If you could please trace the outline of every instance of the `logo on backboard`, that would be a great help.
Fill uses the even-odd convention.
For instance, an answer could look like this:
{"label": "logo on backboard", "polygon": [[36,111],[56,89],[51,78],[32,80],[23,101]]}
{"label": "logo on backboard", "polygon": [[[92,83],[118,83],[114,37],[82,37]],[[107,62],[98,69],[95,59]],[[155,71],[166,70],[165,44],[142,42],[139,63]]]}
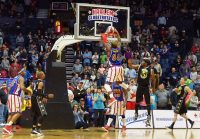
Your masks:
{"label": "logo on backboard", "polygon": [[118,21],[118,17],[116,17],[117,15],[117,11],[106,9],[93,9],[88,11],[89,14],[88,19],[89,21],[96,20],[102,20],[106,21],[115,22],[117,23]]}

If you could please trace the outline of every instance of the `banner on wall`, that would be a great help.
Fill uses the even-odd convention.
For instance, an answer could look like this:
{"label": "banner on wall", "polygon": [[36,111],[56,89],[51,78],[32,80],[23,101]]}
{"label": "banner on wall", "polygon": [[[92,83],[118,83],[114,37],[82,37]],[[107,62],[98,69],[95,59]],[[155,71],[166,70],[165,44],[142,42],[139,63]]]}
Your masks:
{"label": "banner on wall", "polygon": [[[194,110],[190,111],[190,109],[187,113],[187,115],[190,119],[194,121],[195,123],[193,127],[194,128],[200,128],[200,111],[192,111]],[[188,128],[191,128],[191,126],[189,122],[187,121]]]}
{"label": "banner on wall", "polygon": [[[165,127],[170,126],[173,120],[174,115],[174,111],[172,110],[154,110],[153,113],[154,128],[167,128]],[[174,128],[186,128],[186,120],[178,115],[177,121],[176,122],[174,126]]]}
{"label": "banner on wall", "polygon": [[5,83],[8,85],[6,86],[9,86],[13,79],[14,78],[0,78],[0,88],[4,82]]}
{"label": "banner on wall", "polygon": [[[151,127],[146,127],[146,124],[145,123],[147,119],[147,115],[148,115],[146,110],[139,110],[138,115],[138,119],[136,121],[134,120],[135,114],[135,110],[128,110],[125,112],[126,124],[126,128],[146,128],[151,129],[153,128],[152,117],[151,118]],[[119,115],[118,120],[119,128],[122,128],[123,124],[121,115],[120,117]]]}
{"label": "banner on wall", "polygon": [[[152,112],[151,127],[146,127],[145,120],[146,122],[147,116],[147,111],[145,110],[139,110],[139,115],[137,120],[135,121],[134,119],[135,115],[135,111],[133,110],[126,110],[125,115],[126,120],[126,124],[127,128],[133,129],[136,128],[150,128],[148,129],[157,128],[167,128],[165,127],[170,126],[173,120],[174,115],[174,111],[172,110],[153,110]],[[193,128],[200,128],[200,111],[188,110],[187,115],[191,120],[195,121]],[[190,123],[183,118],[179,115],[178,116],[176,123],[175,122],[174,128],[189,128],[191,127]],[[118,128],[122,128],[123,123],[122,122],[122,118],[123,117],[119,116],[117,121],[118,123]]]}

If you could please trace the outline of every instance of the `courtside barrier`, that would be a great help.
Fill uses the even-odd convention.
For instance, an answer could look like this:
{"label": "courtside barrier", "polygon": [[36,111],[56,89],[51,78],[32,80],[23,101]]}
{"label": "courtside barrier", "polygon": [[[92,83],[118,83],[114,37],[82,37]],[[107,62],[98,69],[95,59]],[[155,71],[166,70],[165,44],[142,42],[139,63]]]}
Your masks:
{"label": "courtside barrier", "polygon": [[[152,129],[163,129],[170,125],[172,123],[173,117],[174,115],[173,110],[153,110],[151,115],[151,127],[146,127],[145,122],[147,118],[147,111],[145,110],[139,110],[139,115],[137,120],[136,121],[134,120],[135,114],[135,110],[126,110],[126,111],[125,115],[126,119],[127,128],[132,129],[141,129],[145,128]],[[187,115],[190,119],[195,121],[193,128],[199,129],[200,127],[200,111],[188,110],[188,111]],[[175,122],[174,128],[180,129],[183,128],[190,128],[190,124],[183,118],[179,116],[178,117],[176,124]],[[122,118],[119,116],[117,121],[119,124],[118,128],[121,128],[122,126]]]}

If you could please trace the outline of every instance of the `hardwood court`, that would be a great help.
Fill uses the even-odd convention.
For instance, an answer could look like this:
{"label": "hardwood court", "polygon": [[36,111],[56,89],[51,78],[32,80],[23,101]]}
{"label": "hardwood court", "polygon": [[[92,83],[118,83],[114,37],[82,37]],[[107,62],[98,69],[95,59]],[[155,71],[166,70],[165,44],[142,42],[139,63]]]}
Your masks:
{"label": "hardwood court", "polygon": [[146,130],[148,129],[127,129],[127,131],[126,135],[123,135],[118,129],[116,130],[112,130],[108,133],[104,132],[99,128],[92,128],[88,131],[82,130],[44,130],[45,137],[31,137],[30,134],[31,129],[23,129],[19,131],[18,131],[12,136],[7,136],[1,135],[0,138],[5,139],[31,139],[29,138],[38,139],[200,139],[200,134],[199,129],[175,129],[172,133],[168,130],[162,129]]}

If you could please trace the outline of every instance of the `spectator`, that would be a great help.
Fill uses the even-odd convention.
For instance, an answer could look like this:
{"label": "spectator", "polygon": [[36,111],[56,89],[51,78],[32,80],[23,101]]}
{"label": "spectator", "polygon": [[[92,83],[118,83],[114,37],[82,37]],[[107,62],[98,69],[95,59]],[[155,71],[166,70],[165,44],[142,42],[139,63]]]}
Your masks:
{"label": "spectator", "polygon": [[72,91],[70,90],[68,90],[68,98],[72,109],[74,106],[74,105],[78,105],[78,103],[75,99],[74,101],[74,95]]}
{"label": "spectator", "polygon": [[107,56],[104,51],[103,51],[101,55],[100,56],[100,62],[101,64],[105,64],[107,60]]}
{"label": "spectator", "polygon": [[158,17],[157,25],[160,26],[166,26],[167,22],[167,20],[163,13],[162,12],[159,18]]}
{"label": "spectator", "polygon": [[87,75],[84,75],[84,79],[82,80],[83,84],[83,88],[86,90],[90,87],[90,83]]}
{"label": "spectator", "polygon": [[81,63],[80,65],[80,61],[81,60],[77,59],[75,64],[73,66],[73,70],[72,68],[74,75],[76,73],[80,75],[80,73],[81,75],[83,71],[83,67]]}
{"label": "spectator", "polygon": [[168,63],[168,59],[169,51],[170,48],[167,47],[167,45],[163,45],[165,46],[161,49],[161,56],[163,60],[163,65],[167,64]]}
{"label": "spectator", "polygon": [[150,53],[149,53],[147,48],[144,48],[144,52],[142,52],[141,57],[141,59],[145,58],[143,57],[150,58]]}
{"label": "spectator", "polygon": [[3,69],[0,71],[0,78],[8,78],[8,74],[7,70]]}
{"label": "spectator", "polygon": [[198,61],[197,57],[193,52],[191,55],[192,66],[196,66],[196,65]]}
{"label": "spectator", "polygon": [[175,88],[180,78],[180,76],[178,72],[177,73],[176,68],[172,67],[171,72],[169,76],[169,83],[172,88]]}
{"label": "spectator", "polygon": [[91,76],[91,72],[97,73],[94,71],[92,71],[90,66],[85,66],[84,68],[83,75],[87,75],[89,78]]}
{"label": "spectator", "polygon": [[159,47],[157,47],[159,46],[155,44],[154,44],[152,49],[151,47],[151,53],[153,53],[155,55],[159,53],[160,51]]}
{"label": "spectator", "polygon": [[21,32],[20,32],[16,39],[16,43],[18,47],[19,46],[23,47],[24,46],[24,42],[25,42],[24,38]]}
{"label": "spectator", "polygon": [[96,79],[95,71],[94,73],[93,71],[91,77],[90,75],[90,80],[95,81]]}
{"label": "spectator", "polygon": [[94,66],[95,64],[97,68],[98,66],[99,60],[99,56],[96,51],[92,57],[92,63]]}
{"label": "spectator", "polygon": [[171,35],[169,35],[169,40],[170,44],[176,45],[175,44],[177,40],[178,42],[179,36],[177,34],[176,30],[173,30]]}
{"label": "spectator", "polygon": [[197,79],[194,81],[195,85],[199,85],[198,84],[200,85],[200,75],[197,75]]}
{"label": "spectator", "polygon": [[82,62],[82,55],[83,55],[82,51],[81,51],[79,46],[78,46],[76,51],[74,53],[74,58],[76,59],[80,59]]}
{"label": "spectator", "polygon": [[180,65],[179,72],[181,77],[187,77],[189,73],[190,68],[186,61],[185,61]]}
{"label": "spectator", "polygon": [[78,83],[80,83],[81,79],[78,75],[79,74],[75,74],[73,78],[72,77],[71,82],[73,87],[77,87]]}
{"label": "spectator", "polygon": [[190,74],[190,78],[194,83],[196,79],[197,81],[197,77],[198,75],[195,67],[192,67],[192,70]]}
{"label": "spectator", "polygon": [[129,86],[130,91],[128,91],[128,97],[126,107],[127,110],[135,110],[136,96],[137,87],[136,84],[135,80],[131,80]]}
{"label": "spectator", "polygon": [[6,123],[7,119],[8,112],[6,104],[7,104],[8,96],[8,91],[6,83],[3,83],[0,89],[0,124],[5,123]]}
{"label": "spectator", "polygon": [[128,79],[128,75],[129,67],[128,69],[127,64],[123,64],[124,72],[124,79],[127,83]]}
{"label": "spectator", "polygon": [[150,91],[151,95],[150,93],[151,106],[151,110],[156,110],[157,108],[158,98],[154,92],[153,91],[151,87]]}
{"label": "spectator", "polygon": [[169,91],[166,90],[163,83],[159,85],[159,88],[155,93],[158,99],[158,104],[157,105],[158,109],[169,109],[169,105],[170,99],[169,100],[170,96],[169,98],[170,94],[169,96]]}
{"label": "spectator", "polygon": [[106,70],[103,65],[104,64],[101,64],[98,70],[97,77],[98,81],[97,79],[97,86],[103,86],[105,82],[104,79],[105,81],[105,70]]}
{"label": "spectator", "polygon": [[83,55],[83,62],[84,66],[90,66],[91,65],[92,57],[92,53],[87,49],[86,49]]}
{"label": "spectator", "polygon": [[104,119],[103,121],[104,117],[103,119],[104,115],[104,108],[105,108],[104,104],[105,98],[103,93],[102,95],[102,92],[100,88],[98,88],[95,92],[93,96],[93,101],[94,117],[94,121],[95,127],[102,127],[104,124]]}
{"label": "spectator", "polygon": [[[3,53],[2,56],[4,57],[8,57],[9,55],[8,56],[9,51],[8,44],[6,42],[2,45],[2,49]],[[1,45],[0,44],[0,46],[1,46]]]}
{"label": "spectator", "polygon": [[72,92],[76,89],[72,86],[72,83],[70,82],[68,83],[67,84],[67,89],[71,90]]}
{"label": "spectator", "polygon": [[192,96],[191,96],[189,105],[188,109],[191,110],[198,110],[198,105],[200,104],[200,100],[199,102],[196,92],[194,90],[195,94]]}
{"label": "spectator", "polygon": [[87,129],[88,127],[87,122],[86,124],[83,118],[84,112],[82,112],[82,109],[81,111],[80,106],[76,105],[73,106],[73,111],[75,123],[75,128],[77,129],[84,128],[82,129]]}
{"label": "spectator", "polygon": [[79,85],[78,83],[77,87],[74,92],[74,98],[77,102],[81,102],[80,101],[81,98],[85,98],[86,94],[86,91],[83,87],[83,82],[79,82]]}
{"label": "spectator", "polygon": [[34,52],[33,51],[31,58],[32,56],[32,60],[30,61],[32,61],[32,65],[35,67],[36,67],[38,60],[39,56],[38,58],[38,53]]}
{"label": "spectator", "polygon": [[157,71],[154,67],[154,64],[156,63],[151,63],[151,78],[152,76],[151,81],[152,91],[154,94],[157,89],[156,84],[157,75]]}
{"label": "spectator", "polygon": [[83,98],[81,98],[80,101],[80,108],[83,114],[83,118],[85,123],[89,124],[89,113],[86,107],[85,103],[85,99]]}
{"label": "spectator", "polygon": [[92,88],[88,88],[87,91],[86,97],[85,98],[86,108],[90,113],[91,115],[92,111],[92,105],[93,107],[92,100],[93,94],[92,94],[94,90]]}
{"label": "spectator", "polygon": [[132,58],[132,52],[130,47],[127,47],[127,50],[124,55],[125,55],[126,61],[127,61]]}
{"label": "spectator", "polygon": [[154,67],[156,71],[156,84],[155,88],[157,89],[160,83],[160,79],[162,76],[162,68],[160,64],[159,64],[157,59],[154,59]]}
{"label": "spectator", "polygon": [[[132,63],[135,65],[139,65],[140,63],[140,54],[138,53],[134,53],[133,56]],[[145,53],[144,56],[146,55]],[[149,54],[150,54],[150,53],[149,52]]]}
{"label": "spectator", "polygon": [[105,70],[104,65],[102,63],[98,69],[98,74],[99,72],[102,76]]}
{"label": "spectator", "polygon": [[97,80],[90,80],[90,84],[91,88],[94,88],[92,89],[97,88]]}
{"label": "spectator", "polygon": [[[180,69],[181,63],[182,65],[182,60],[180,55],[178,55],[176,59],[174,67],[175,67],[178,72]],[[186,60],[185,63],[183,64],[186,64]]]}
{"label": "spectator", "polygon": [[15,58],[14,63],[12,63],[9,70],[9,74],[11,78],[13,78],[18,75],[18,73],[20,69],[20,63],[19,65],[17,58],[16,60]]}
{"label": "spectator", "polygon": [[129,81],[133,80],[137,78],[137,74],[135,69],[131,67],[130,67],[127,73],[128,78],[128,82]]}
{"label": "spectator", "polygon": [[8,71],[10,67],[10,63],[8,59],[6,58],[8,57],[3,57],[3,59],[1,63],[1,68],[6,69]]}

